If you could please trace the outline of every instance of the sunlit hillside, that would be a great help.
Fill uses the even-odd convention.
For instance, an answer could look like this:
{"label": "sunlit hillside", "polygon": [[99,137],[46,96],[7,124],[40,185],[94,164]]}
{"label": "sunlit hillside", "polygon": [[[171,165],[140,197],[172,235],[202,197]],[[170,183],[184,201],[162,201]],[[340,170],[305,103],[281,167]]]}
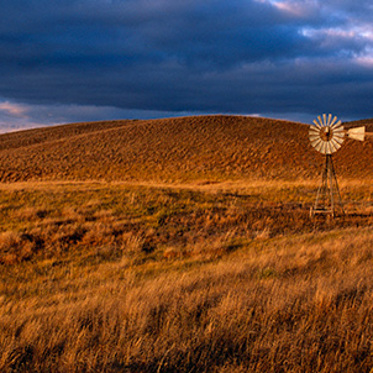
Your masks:
{"label": "sunlit hillside", "polygon": [[[323,159],[309,144],[308,135],[308,126],[304,124],[257,118],[237,116],[202,116],[171,119],[83,123],[0,135],[0,180],[5,181],[40,180],[136,180],[179,181],[194,180],[217,181],[232,179],[272,179],[291,180],[313,178],[319,174]],[[334,156],[339,176],[346,178],[370,178],[373,174],[373,142],[358,143],[347,139],[345,146]]]}

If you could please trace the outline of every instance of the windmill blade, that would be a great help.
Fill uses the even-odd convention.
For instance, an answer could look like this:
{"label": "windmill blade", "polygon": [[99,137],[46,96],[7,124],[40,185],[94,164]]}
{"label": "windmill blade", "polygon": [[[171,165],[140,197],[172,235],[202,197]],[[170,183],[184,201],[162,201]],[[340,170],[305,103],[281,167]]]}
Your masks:
{"label": "windmill blade", "polygon": [[344,141],[345,136],[344,136],[343,132],[342,134],[333,134],[333,139],[335,139],[339,141]]}
{"label": "windmill blade", "polygon": [[327,115],[325,114],[323,114],[323,122],[324,126],[327,126]]}
{"label": "windmill blade", "polygon": [[334,153],[336,151],[335,147],[334,147],[332,142],[329,142],[329,144],[330,154]]}
{"label": "windmill blade", "polygon": [[310,140],[312,138],[320,138],[320,134],[319,133],[311,132],[310,131],[309,136]]}
{"label": "windmill blade", "polygon": [[[313,120],[314,125],[319,129],[321,128],[320,124],[315,120]],[[311,128],[313,128],[312,125]]]}
{"label": "windmill blade", "polygon": [[320,146],[321,148],[322,141],[320,140],[316,140],[318,141],[315,141],[312,143],[311,144],[315,149],[319,151]]}
{"label": "windmill blade", "polygon": [[343,126],[340,126],[332,128],[333,133],[343,133],[344,135],[344,128]]}
{"label": "windmill blade", "polygon": [[342,144],[338,142],[333,139],[332,142],[333,147],[335,148],[335,152],[340,149],[342,145],[340,145]]}
{"label": "windmill blade", "polygon": [[317,147],[320,143],[321,145],[322,140],[320,138],[316,138],[312,140],[311,141],[311,145],[316,148],[316,145]]}
{"label": "windmill blade", "polygon": [[309,139],[311,143],[313,143],[320,140],[320,141],[322,140],[318,137],[320,136],[310,136]]}
{"label": "windmill blade", "polygon": [[347,132],[348,137],[352,138],[352,139],[360,141],[364,141],[365,139],[365,126],[361,126],[363,127],[358,127],[350,129]]}
{"label": "windmill blade", "polygon": [[338,149],[337,144],[338,144],[334,139],[330,142],[330,146],[333,153],[337,151]]}
{"label": "windmill blade", "polygon": [[336,133],[333,137],[333,140],[335,140],[339,142],[339,143],[343,143],[345,141],[345,137],[337,134]]}
{"label": "windmill blade", "polygon": [[335,139],[341,143],[344,141],[345,133],[344,128],[345,127],[342,126],[332,129],[333,133],[333,139]]}
{"label": "windmill blade", "polygon": [[330,154],[331,154],[335,152],[336,152],[337,149],[335,148],[332,141],[329,142]]}
{"label": "windmill blade", "polygon": [[320,136],[320,130],[315,127],[314,128],[310,128],[310,130],[308,132],[309,135],[318,136]]}
{"label": "windmill blade", "polygon": [[339,121],[332,125],[331,128],[334,129],[339,128],[337,127],[341,126],[342,122],[340,119]]}
{"label": "windmill blade", "polygon": [[326,146],[327,146],[326,142],[323,141],[321,145],[321,148],[320,152],[324,154],[326,154]]}
{"label": "windmill blade", "polygon": [[321,150],[322,146],[322,145],[324,142],[320,140],[319,142],[314,145],[316,146],[314,146],[317,151],[322,152]]}
{"label": "windmill blade", "polygon": [[327,126],[331,126],[332,114],[330,114],[328,115]]}
{"label": "windmill blade", "polygon": [[310,131],[309,134],[310,139],[311,137],[315,137],[320,138],[320,136],[319,132]]}
{"label": "windmill blade", "polygon": [[334,116],[334,117],[330,125],[332,128],[333,126],[336,122],[338,120],[337,116]]}
{"label": "windmill blade", "polygon": [[321,116],[318,116],[317,118],[321,127],[325,127],[324,126]]}
{"label": "windmill blade", "polygon": [[331,142],[326,142],[326,154],[332,154]]}
{"label": "windmill blade", "polygon": [[345,137],[344,133],[333,133],[333,140],[335,140],[339,142],[344,142],[345,138]]}
{"label": "windmill blade", "polygon": [[320,133],[320,128],[316,128],[315,126],[310,126],[309,133],[313,133],[318,134]]}
{"label": "windmill blade", "polygon": [[345,133],[344,132],[340,132],[338,133],[333,133],[333,140],[334,138],[344,141],[345,135]]}

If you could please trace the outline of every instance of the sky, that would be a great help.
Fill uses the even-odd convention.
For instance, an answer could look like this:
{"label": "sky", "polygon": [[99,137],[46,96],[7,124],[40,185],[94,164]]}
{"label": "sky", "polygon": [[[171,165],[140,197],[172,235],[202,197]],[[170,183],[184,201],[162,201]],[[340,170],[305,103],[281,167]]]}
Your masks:
{"label": "sky", "polygon": [[367,0],[94,0],[1,0],[0,45],[0,132],[26,128],[82,121],[121,119],[142,119],[205,114],[226,114],[262,116],[311,123],[313,118],[322,113],[332,113],[343,120],[373,118],[372,94],[373,90],[373,1]]}

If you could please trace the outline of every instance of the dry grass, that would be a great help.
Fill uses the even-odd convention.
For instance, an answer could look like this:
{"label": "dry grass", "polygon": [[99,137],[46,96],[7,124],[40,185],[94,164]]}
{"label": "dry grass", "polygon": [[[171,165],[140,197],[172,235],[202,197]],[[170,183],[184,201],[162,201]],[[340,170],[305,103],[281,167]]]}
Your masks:
{"label": "dry grass", "polygon": [[71,372],[91,371],[114,372],[124,371],[135,372],[286,372],[369,372],[373,364],[372,329],[373,216],[360,208],[369,209],[372,203],[372,185],[342,182],[342,194],[355,201],[353,213],[343,219],[310,221],[307,210],[314,198],[316,185],[278,182],[259,187],[254,184],[190,186],[186,188],[95,183],[16,184],[1,186],[0,197],[0,329],[0,371]]}
{"label": "dry grass", "polygon": [[87,247],[112,247],[114,252],[119,252],[123,245],[131,247],[130,251],[158,252],[177,257],[194,255],[199,252],[218,254],[233,247],[240,247],[252,239],[263,240],[282,235],[310,232],[315,229],[328,230],[354,225],[369,226],[372,222],[371,207],[372,186],[349,184],[343,187],[343,193],[351,200],[347,206],[351,214],[342,219],[310,221],[308,212],[315,196],[316,186],[311,184],[289,185],[278,183],[258,187],[257,183],[228,188],[215,184],[204,189],[198,189],[169,187],[131,186],[123,184],[85,183],[55,184],[23,184],[3,185],[0,195],[0,263],[17,263],[25,260],[50,258],[70,252],[87,252]]}
{"label": "dry grass", "polygon": [[371,339],[372,331],[372,251],[373,235],[371,229],[357,232],[353,230],[335,233],[335,237],[321,234],[316,237],[308,235],[287,240],[274,240],[261,247],[247,247],[245,251],[215,263],[170,270],[154,276],[149,266],[145,266],[143,275],[123,268],[119,263],[103,264],[79,280],[78,275],[67,275],[70,280],[53,275],[53,266],[49,270],[49,279],[33,286],[35,295],[27,294],[15,303],[6,297],[0,307],[3,333],[0,338],[2,371],[20,370],[51,371],[126,371],[147,372],[232,371],[369,372],[373,363]]}
{"label": "dry grass", "polygon": [[306,125],[257,118],[210,116],[148,121],[126,121],[86,123],[0,135],[0,181],[28,181],[0,185],[0,372],[360,372],[371,372],[373,364],[372,324],[373,224],[372,143],[349,143],[334,157],[348,215],[334,220],[321,217],[311,221],[308,213],[318,186],[312,181],[320,173],[323,159],[309,148]]}

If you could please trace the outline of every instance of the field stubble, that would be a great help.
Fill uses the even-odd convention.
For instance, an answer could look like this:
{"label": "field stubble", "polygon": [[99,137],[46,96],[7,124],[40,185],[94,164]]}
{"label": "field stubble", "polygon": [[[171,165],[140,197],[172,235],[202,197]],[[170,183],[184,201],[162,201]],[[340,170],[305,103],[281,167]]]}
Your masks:
{"label": "field stubble", "polygon": [[339,372],[344,371],[369,372],[373,364],[372,327],[373,224],[371,183],[342,182],[342,191],[349,201],[349,215],[343,219],[310,221],[308,214],[317,187],[307,182],[239,183],[204,184],[181,186],[90,183],[36,183],[1,185],[0,281],[0,370],[5,372],[18,371],[82,371],[185,372],[196,371],[237,372],[250,371]]}

